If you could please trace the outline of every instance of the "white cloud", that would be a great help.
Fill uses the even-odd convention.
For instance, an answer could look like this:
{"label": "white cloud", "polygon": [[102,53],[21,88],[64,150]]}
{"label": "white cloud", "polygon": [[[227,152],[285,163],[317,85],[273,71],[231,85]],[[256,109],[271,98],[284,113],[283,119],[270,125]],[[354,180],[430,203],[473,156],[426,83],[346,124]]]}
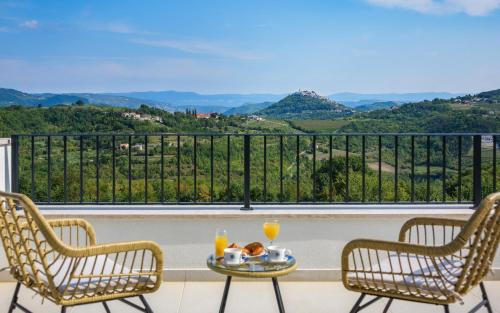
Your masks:
{"label": "white cloud", "polygon": [[27,20],[23,22],[18,26],[31,29],[35,29],[39,27],[39,23],[38,21],[33,19],[34,20]]}
{"label": "white cloud", "polygon": [[460,8],[468,14],[474,16],[485,15],[499,8],[500,8],[500,0],[455,0],[451,2],[456,4]]}
{"label": "white cloud", "polygon": [[447,14],[460,13],[462,12],[472,16],[484,16],[499,8],[500,8],[500,0],[367,0],[370,4],[391,8],[402,8],[412,10],[423,13],[438,14]]}
{"label": "white cloud", "polygon": [[133,43],[145,45],[172,49],[193,54],[199,54],[246,60],[254,60],[261,59],[261,57],[249,51],[237,50],[222,43],[200,40],[168,40],[170,39],[161,40],[137,39],[132,41]]}

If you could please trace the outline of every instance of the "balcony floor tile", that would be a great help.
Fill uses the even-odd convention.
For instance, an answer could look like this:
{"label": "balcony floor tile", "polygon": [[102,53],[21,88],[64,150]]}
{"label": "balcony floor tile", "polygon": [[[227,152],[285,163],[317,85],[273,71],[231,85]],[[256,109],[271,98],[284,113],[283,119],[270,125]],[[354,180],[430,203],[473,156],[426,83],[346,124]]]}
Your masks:
{"label": "balcony floor tile", "polygon": [[[304,313],[349,312],[358,295],[352,292],[346,291],[340,282],[282,282],[280,286],[287,313]],[[185,313],[218,312],[220,302],[224,286],[224,282],[166,282],[157,293],[146,296],[150,304],[155,312],[170,313]],[[227,305],[226,312],[251,313],[277,313],[278,311],[271,281],[236,281],[232,283]],[[30,291],[23,289],[20,294],[20,301],[31,310],[38,313],[59,312],[60,309],[46,300],[41,306],[41,298]],[[430,305],[398,301],[394,301],[390,313],[403,312],[414,312],[425,313],[443,312],[442,308]],[[465,299],[465,305],[455,304],[451,305],[450,310],[454,313],[468,312],[481,298],[480,290],[476,287]],[[496,296],[500,291],[500,281],[490,281],[485,284],[491,299],[494,312],[500,312],[500,297]],[[15,284],[11,283],[0,283],[0,308],[7,310]],[[95,313],[104,312],[104,308],[99,304],[70,308],[68,312],[80,313],[89,312]],[[111,312],[130,313],[138,313],[133,309],[116,301],[110,303]],[[374,312],[381,312],[385,304],[386,300],[382,300],[363,311],[367,313]]]}

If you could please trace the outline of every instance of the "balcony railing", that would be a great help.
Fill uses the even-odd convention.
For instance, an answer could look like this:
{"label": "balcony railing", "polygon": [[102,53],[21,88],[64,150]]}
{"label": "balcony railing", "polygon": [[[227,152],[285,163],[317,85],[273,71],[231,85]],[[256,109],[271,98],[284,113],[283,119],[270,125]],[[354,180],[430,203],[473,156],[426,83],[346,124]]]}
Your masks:
{"label": "balcony railing", "polygon": [[243,209],[250,209],[252,203],[262,204],[311,203],[315,204],[352,203],[476,203],[486,194],[497,190],[497,134],[457,133],[426,133],[278,134],[163,133],[131,134],[25,134],[12,136],[12,190],[28,194],[39,204],[241,204]]}

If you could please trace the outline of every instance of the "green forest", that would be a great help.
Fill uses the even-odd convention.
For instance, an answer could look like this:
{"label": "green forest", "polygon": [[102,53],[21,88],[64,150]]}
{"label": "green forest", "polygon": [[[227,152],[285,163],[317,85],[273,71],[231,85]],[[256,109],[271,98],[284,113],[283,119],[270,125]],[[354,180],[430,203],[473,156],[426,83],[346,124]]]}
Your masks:
{"label": "green forest", "polygon": [[[20,191],[29,195],[39,202],[111,202],[128,203],[221,202],[228,203],[241,202],[243,198],[243,134],[251,134],[251,197],[253,202],[323,202],[464,201],[472,201],[472,137],[466,136],[407,136],[353,135],[358,132],[382,133],[389,132],[495,132],[499,124],[496,116],[481,108],[466,109],[453,107],[451,103],[433,102],[403,105],[399,110],[379,110],[336,120],[341,131],[315,132],[282,120],[255,121],[245,117],[234,117],[219,115],[206,118],[197,118],[194,112],[171,113],[143,105],[136,110],[123,108],[79,104],[46,108],[12,106],[0,109],[0,133],[3,138],[13,134],[50,133],[52,136],[20,137]],[[484,141],[482,145],[483,194],[494,191],[493,142]],[[123,115],[130,112],[160,118],[160,120],[139,120]],[[412,186],[412,139],[414,143],[413,163],[414,181]],[[342,133],[354,133],[348,137]]]}

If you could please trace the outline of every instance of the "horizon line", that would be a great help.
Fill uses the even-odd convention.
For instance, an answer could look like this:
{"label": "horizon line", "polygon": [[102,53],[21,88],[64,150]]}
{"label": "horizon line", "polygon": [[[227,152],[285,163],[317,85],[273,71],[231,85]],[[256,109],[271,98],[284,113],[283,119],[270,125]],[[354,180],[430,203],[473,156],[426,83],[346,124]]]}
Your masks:
{"label": "horizon line", "polygon": [[383,92],[379,91],[363,91],[359,92],[353,91],[341,91],[324,93],[313,89],[303,89],[301,88],[294,91],[282,92],[209,92],[205,92],[190,90],[177,90],[173,89],[155,90],[140,90],[118,91],[40,91],[23,89],[25,90],[10,87],[6,87],[0,86],[0,89],[10,89],[26,93],[35,94],[42,94],[46,93],[57,94],[107,94],[140,93],[176,92],[181,93],[195,93],[201,95],[277,95],[275,96],[290,94],[300,91],[314,91],[319,94],[330,96],[338,94],[350,94],[373,95],[393,94],[396,95],[412,94],[435,93],[443,93],[455,95],[459,95],[476,94],[487,91],[494,90],[494,89],[478,91],[458,92],[440,90],[440,91],[395,91],[387,91]]}

